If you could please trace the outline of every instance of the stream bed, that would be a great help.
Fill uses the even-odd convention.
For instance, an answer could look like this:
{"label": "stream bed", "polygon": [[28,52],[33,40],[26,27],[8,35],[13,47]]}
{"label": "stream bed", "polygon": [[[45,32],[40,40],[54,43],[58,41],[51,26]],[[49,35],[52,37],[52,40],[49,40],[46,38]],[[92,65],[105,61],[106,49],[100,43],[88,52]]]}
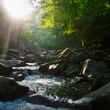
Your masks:
{"label": "stream bed", "polygon": [[[35,91],[36,92],[35,94],[50,98],[51,100],[53,97],[49,96],[48,97],[46,91],[50,88],[52,87],[61,85],[61,83],[63,80],[63,79],[56,77],[48,75],[44,75],[40,73],[37,69],[36,67],[35,69],[35,65],[30,65],[32,66],[20,67],[14,67],[14,69],[19,69],[17,70],[23,69],[26,73],[27,71],[26,75],[27,74],[24,80],[20,81],[18,81],[19,84],[29,87],[30,89]],[[48,107],[44,105],[39,105],[30,103],[26,101],[22,98],[12,101],[8,101],[4,102],[0,101],[0,110],[67,110],[69,109],[62,108],[58,107],[60,108],[54,108]],[[27,70],[28,69],[30,73],[32,71],[36,72],[33,74],[29,74]],[[55,97],[54,98],[54,100],[58,100],[59,99],[57,96]]]}

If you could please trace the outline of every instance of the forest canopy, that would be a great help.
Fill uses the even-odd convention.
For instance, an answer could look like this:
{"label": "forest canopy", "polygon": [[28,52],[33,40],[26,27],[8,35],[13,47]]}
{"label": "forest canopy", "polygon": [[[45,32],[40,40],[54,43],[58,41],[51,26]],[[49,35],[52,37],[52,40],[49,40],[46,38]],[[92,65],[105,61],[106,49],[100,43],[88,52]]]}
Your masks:
{"label": "forest canopy", "polygon": [[[31,19],[26,22],[22,23],[22,30],[23,30],[21,35],[25,37],[29,42],[32,41],[38,41],[39,44],[45,47],[45,46],[50,47],[60,47],[58,46],[67,47],[75,47],[73,46],[79,47],[84,46],[82,47],[87,47],[93,45],[97,47],[102,47],[107,48],[109,47],[109,43],[110,37],[109,39],[110,31],[110,1],[108,0],[91,0],[93,1],[87,0],[30,0],[31,5],[35,8],[31,15]],[[3,5],[0,10],[0,21],[2,22],[4,14],[4,10]]]}
{"label": "forest canopy", "polygon": [[91,0],[93,1],[87,0],[49,0],[44,0],[43,5],[43,7],[45,11],[45,15],[42,21],[42,25],[46,27],[54,29],[54,30],[59,36],[59,32],[55,30],[59,30],[60,32],[60,36],[71,36],[73,37],[77,35],[78,36],[80,36],[80,38],[83,42],[83,45],[93,44],[91,43],[95,42],[98,44],[101,43],[102,45],[106,45],[102,43],[109,41],[108,40],[110,39],[109,37],[110,21],[109,22],[110,16],[110,1],[108,0]]}

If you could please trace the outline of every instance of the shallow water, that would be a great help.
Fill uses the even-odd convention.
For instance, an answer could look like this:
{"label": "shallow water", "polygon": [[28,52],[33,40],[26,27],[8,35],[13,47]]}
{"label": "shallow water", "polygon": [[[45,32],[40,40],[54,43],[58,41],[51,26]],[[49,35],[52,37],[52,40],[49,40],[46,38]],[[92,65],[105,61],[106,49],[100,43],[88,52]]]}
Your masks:
{"label": "shallow water", "polygon": [[[40,95],[47,96],[46,92],[48,88],[55,86],[59,86],[61,84],[62,80],[60,78],[54,77],[47,75],[45,75],[45,76],[36,71],[36,75],[29,75],[22,81],[17,82],[22,85],[28,86],[30,89],[36,91],[36,93]],[[14,101],[1,102],[3,101],[0,102],[0,110],[67,110],[69,109],[65,109],[63,108],[64,109],[59,108],[57,109],[49,107],[43,106],[45,105],[40,105],[32,104],[27,102],[22,99],[18,99]],[[26,67],[22,68],[24,67],[14,68],[16,69],[30,69],[31,71],[36,69],[34,65],[32,66],[33,65],[29,66],[28,67],[28,68]]]}
{"label": "shallow water", "polygon": [[26,103],[28,102],[21,100],[23,99],[18,99],[20,100],[16,100],[12,102],[0,102],[0,110],[69,110],[67,109],[63,109],[59,108],[57,109],[49,107],[48,107],[41,105],[37,105],[29,103]]}

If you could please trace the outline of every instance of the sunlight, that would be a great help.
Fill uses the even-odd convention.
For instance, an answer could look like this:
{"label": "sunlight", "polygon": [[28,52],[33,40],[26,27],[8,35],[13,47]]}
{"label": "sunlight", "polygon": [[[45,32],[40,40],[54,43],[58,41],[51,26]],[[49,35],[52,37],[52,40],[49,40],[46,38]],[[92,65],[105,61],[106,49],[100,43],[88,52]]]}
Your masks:
{"label": "sunlight", "polygon": [[32,14],[33,10],[32,4],[28,1],[30,0],[3,0],[3,4],[6,11],[9,17],[19,20],[25,20],[26,19]]}

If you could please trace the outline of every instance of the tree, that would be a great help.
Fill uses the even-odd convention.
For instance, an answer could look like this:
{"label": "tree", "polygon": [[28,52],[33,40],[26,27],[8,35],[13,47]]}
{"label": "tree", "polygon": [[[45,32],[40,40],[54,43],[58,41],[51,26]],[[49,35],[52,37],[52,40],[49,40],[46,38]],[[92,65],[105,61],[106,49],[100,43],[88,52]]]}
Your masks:
{"label": "tree", "polygon": [[[43,26],[48,28],[52,28],[57,35],[58,36],[73,36],[71,37],[78,35],[80,36],[80,40],[82,40],[84,45],[86,46],[96,43],[97,45],[99,44],[103,45],[107,43],[103,43],[104,41],[107,42],[109,38],[109,27],[110,21],[108,20],[110,17],[109,18],[110,10],[110,1],[108,0],[91,0],[93,1],[87,0],[44,0],[43,5],[45,12],[44,19],[43,17],[42,24]],[[55,31],[58,30],[60,31]],[[105,37],[106,35],[106,39]],[[77,33],[79,34],[76,34]]]}

